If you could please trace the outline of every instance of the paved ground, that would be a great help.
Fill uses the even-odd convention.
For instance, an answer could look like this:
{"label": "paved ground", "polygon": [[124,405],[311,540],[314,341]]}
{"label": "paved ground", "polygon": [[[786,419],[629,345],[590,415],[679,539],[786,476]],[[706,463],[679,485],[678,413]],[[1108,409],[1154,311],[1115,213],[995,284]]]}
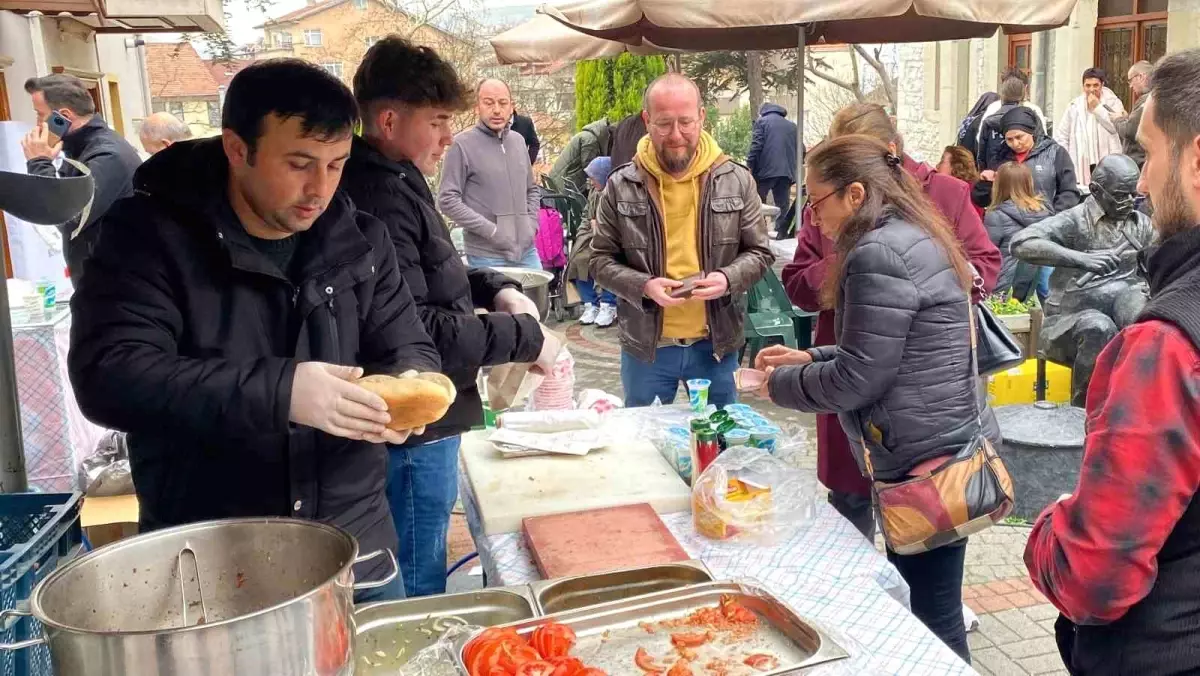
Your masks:
{"label": "paved ground", "polygon": [[[1022,557],[1029,529],[1021,526],[999,526],[972,538],[968,547],[963,592],[965,603],[979,615],[979,628],[968,636],[975,666],[983,676],[1066,675],[1053,638],[1053,624],[1058,612],[1030,585]],[[619,353],[615,328],[603,330],[582,326],[572,322],[555,327],[568,335],[569,347],[576,362],[576,387],[598,388],[620,396]],[[816,470],[815,436],[812,416],[780,408],[756,399],[752,404],[787,430],[803,429],[811,441],[809,453],[793,456],[793,462],[802,467]],[[451,532],[449,557],[452,562],[475,549],[461,516],[456,516]],[[465,571],[453,580],[452,589],[477,587],[479,578]]]}

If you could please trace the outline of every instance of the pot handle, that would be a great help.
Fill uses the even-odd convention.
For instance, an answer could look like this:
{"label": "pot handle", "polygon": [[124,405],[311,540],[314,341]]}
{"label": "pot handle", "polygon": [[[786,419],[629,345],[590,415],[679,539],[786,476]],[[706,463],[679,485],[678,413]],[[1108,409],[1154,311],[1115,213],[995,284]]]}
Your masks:
{"label": "pot handle", "polygon": [[[13,652],[37,646],[46,643],[44,636],[8,644],[0,643],[0,652]],[[4,626],[18,618],[32,616],[32,612],[26,609],[7,609],[0,612],[0,626]]]}
{"label": "pot handle", "polygon": [[356,558],[353,563],[355,565],[374,559],[386,554],[391,564],[391,572],[381,580],[370,582],[363,582],[352,584],[352,589],[356,591],[380,588],[393,582],[399,574],[399,569],[397,560],[395,555],[391,550],[384,548]]}

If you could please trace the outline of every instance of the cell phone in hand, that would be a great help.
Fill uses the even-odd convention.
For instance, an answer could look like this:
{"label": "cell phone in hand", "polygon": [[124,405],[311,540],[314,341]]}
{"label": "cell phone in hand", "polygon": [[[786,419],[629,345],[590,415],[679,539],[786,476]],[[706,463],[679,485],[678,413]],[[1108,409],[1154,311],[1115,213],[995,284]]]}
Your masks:
{"label": "cell phone in hand", "polygon": [[682,286],[669,290],[668,294],[671,298],[680,299],[687,299],[691,297],[697,282],[703,278],[703,274],[697,274],[681,280]]}
{"label": "cell phone in hand", "polygon": [[59,142],[69,130],[70,126],[70,122],[57,111],[52,111],[46,122],[49,138],[49,144],[52,146]]}

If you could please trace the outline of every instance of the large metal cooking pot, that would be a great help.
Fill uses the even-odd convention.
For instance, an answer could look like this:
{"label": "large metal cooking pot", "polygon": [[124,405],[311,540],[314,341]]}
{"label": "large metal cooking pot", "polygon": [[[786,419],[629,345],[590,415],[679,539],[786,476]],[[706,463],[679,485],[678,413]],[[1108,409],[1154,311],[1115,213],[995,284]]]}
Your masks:
{"label": "large metal cooking pot", "polygon": [[[10,651],[48,643],[55,675],[88,676],[150,675],[157,676],[345,676],[353,673],[353,591],[385,585],[397,575],[394,555],[384,549],[359,558],[357,540],[338,528],[310,521],[272,517],[205,522],[154,532],[109,545],[61,567],[34,588],[29,609],[0,611],[0,623],[7,617],[31,615],[43,624],[45,637],[0,647]],[[391,557],[394,572],[384,581],[354,584],[352,565],[384,555]]]}
{"label": "large metal cooking pot", "polygon": [[499,267],[492,269],[520,283],[524,294],[533,301],[537,307],[541,317],[546,318],[550,306],[549,299],[549,286],[555,277],[550,273],[545,271],[524,268],[508,267]]}

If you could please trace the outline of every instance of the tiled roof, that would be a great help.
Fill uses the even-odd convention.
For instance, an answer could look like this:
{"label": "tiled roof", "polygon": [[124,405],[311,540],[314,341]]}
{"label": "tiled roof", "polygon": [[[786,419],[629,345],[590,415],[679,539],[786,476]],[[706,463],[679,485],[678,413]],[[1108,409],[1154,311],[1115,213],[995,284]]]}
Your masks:
{"label": "tiled roof", "polygon": [[187,42],[178,43],[146,43],[146,62],[150,93],[153,98],[214,97],[219,95],[218,84],[209,67],[199,56],[191,44]]}
{"label": "tiled roof", "polygon": [[227,86],[232,79],[240,70],[253,62],[253,60],[245,59],[237,59],[230,61],[207,60],[203,62],[209,69],[214,80],[218,86]]}
{"label": "tiled roof", "polygon": [[275,18],[269,19],[262,25],[255,28],[261,28],[298,21],[341,4],[346,0],[326,0],[323,2],[317,2]]}

